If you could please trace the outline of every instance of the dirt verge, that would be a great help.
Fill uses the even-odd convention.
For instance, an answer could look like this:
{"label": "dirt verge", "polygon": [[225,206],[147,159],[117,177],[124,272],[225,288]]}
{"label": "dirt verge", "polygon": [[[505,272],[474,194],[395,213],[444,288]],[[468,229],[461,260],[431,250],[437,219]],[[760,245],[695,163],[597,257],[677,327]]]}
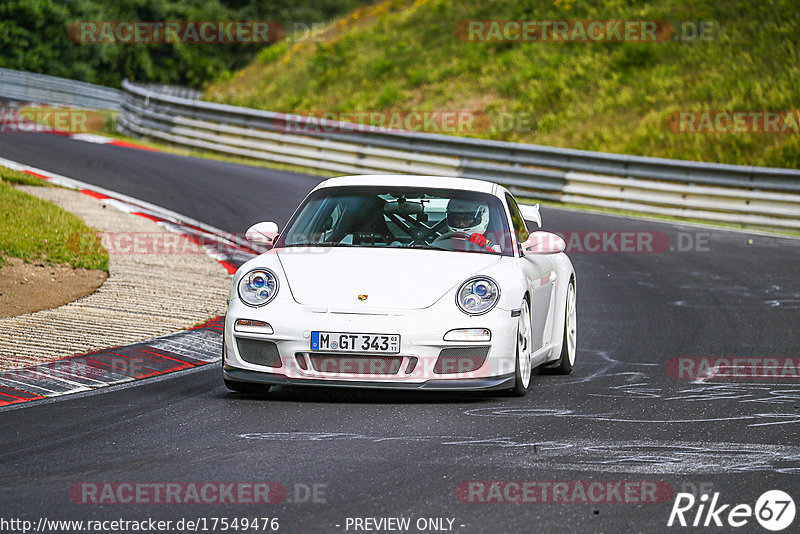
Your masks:
{"label": "dirt verge", "polygon": [[104,271],[75,268],[65,265],[51,265],[44,263],[25,263],[22,259],[6,257],[0,271],[0,318],[9,317],[57,307],[92,293],[106,280],[107,275]]}

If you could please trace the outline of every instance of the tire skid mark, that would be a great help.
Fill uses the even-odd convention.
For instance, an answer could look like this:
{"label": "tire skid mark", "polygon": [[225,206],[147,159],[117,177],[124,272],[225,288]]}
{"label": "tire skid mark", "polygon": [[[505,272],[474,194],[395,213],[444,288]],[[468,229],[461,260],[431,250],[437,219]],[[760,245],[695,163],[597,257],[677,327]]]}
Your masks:
{"label": "tire skid mark", "polygon": [[778,419],[779,421],[752,423],[748,425],[752,427],[768,425],[800,423],[800,414],[788,413],[758,413],[709,418],[695,417],[684,419],[671,417],[659,419],[640,419],[628,417],[624,414],[616,414],[612,413],[600,414],[578,413],[567,409],[559,410],[540,408],[478,408],[465,411],[467,415],[486,417],[560,417],[591,420],[589,421],[635,424],[654,424],[658,425],[679,424],[683,425],[692,424],[712,423],[728,421],[746,421],[770,419]]}
{"label": "tire skid mark", "polygon": [[[341,442],[346,446],[340,451],[345,455],[352,452],[354,443],[358,443],[357,450],[362,451],[365,445],[378,445],[388,443],[424,444],[431,447],[490,448],[490,452],[481,456],[484,465],[503,466],[518,468],[551,468],[569,470],[590,468],[604,472],[660,474],[717,473],[770,471],[790,474],[800,472],[800,447],[768,444],[689,441],[666,441],[644,440],[637,441],[576,439],[565,441],[506,436],[489,438],[465,436],[421,435],[412,436],[372,435],[348,432],[301,432],[255,432],[237,435],[238,439],[272,442],[291,442],[326,446],[326,451],[331,453],[330,442]],[[527,448],[532,454],[519,454]]]}

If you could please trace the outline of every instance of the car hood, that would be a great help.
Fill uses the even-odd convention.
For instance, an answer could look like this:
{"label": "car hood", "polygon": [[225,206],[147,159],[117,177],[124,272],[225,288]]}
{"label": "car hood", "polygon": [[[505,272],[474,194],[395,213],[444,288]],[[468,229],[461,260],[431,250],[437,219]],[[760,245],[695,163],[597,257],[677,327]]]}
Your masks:
{"label": "car hood", "polygon": [[[420,309],[429,307],[456,285],[500,260],[501,256],[478,253],[412,249],[341,248],[300,248],[293,247],[278,250],[277,254],[294,298],[300,304],[327,308],[366,309],[371,308]],[[363,301],[358,298],[367,295]]]}

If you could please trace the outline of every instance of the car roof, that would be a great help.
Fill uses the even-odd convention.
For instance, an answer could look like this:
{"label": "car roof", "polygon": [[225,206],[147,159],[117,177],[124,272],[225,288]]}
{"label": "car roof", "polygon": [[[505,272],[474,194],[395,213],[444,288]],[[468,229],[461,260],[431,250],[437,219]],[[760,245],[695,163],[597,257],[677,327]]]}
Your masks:
{"label": "car roof", "polygon": [[322,182],[315,189],[328,187],[365,186],[393,186],[423,188],[438,188],[482,192],[495,195],[499,185],[492,182],[475,179],[437,176],[411,175],[349,175],[329,179]]}

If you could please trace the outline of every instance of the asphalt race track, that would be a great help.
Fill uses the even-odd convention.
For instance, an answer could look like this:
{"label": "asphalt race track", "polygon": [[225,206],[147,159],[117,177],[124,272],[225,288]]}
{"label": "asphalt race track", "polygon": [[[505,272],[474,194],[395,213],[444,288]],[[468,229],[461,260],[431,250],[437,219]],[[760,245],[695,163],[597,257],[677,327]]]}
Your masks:
{"label": "asphalt race track", "polygon": [[[265,398],[228,393],[217,364],[90,394],[0,411],[0,498],[6,516],[28,519],[147,519],[277,517],[281,532],[345,532],[349,517],[449,518],[456,532],[665,532],[675,492],[703,489],[719,493],[719,503],[753,505],[762,493],[773,488],[800,495],[800,389],[797,376],[699,380],[675,379],[673,358],[755,358],[800,356],[800,240],[543,208],[544,230],[565,232],[648,232],[662,248],[652,253],[570,252],[578,277],[578,359],[571,376],[535,375],[528,397],[520,399],[487,395],[290,388],[276,388]],[[105,187],[170,209],[231,232],[244,232],[251,223],[271,219],[282,225],[320,177],[83,142],[53,135],[18,134],[1,136],[0,156]],[[286,499],[276,504],[80,504],[70,488],[82,482],[207,482],[277,482],[287,489]],[[588,482],[652,482],[671,491],[658,502],[485,503],[467,502],[462,484],[471,481]],[[744,531],[765,532],[752,517]],[[305,490],[316,486],[316,499]]]}

